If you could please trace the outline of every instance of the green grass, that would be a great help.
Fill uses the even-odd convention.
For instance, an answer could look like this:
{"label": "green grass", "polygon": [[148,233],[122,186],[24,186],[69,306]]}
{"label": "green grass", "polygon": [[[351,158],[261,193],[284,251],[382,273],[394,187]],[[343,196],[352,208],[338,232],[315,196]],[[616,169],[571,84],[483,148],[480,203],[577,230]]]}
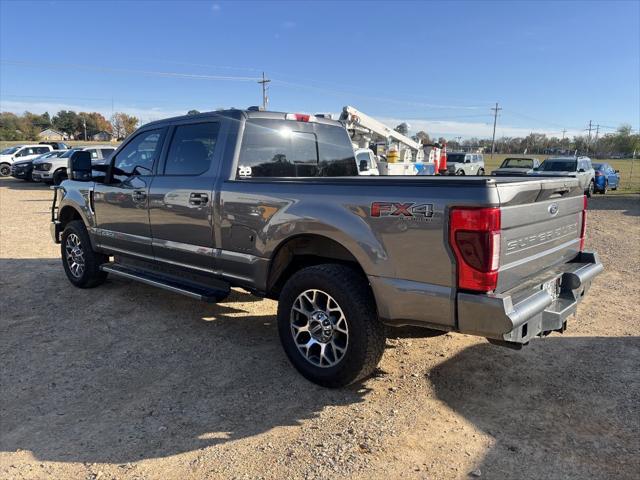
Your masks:
{"label": "green grass", "polygon": [[[617,194],[640,193],[640,159],[636,159],[633,163],[633,175],[631,175],[632,159],[594,159],[593,163],[609,163],[614,169],[619,170],[621,179],[620,186],[617,191],[609,191],[610,194]],[[499,166],[505,158],[510,157],[521,156],[514,154],[495,154],[492,161],[489,153],[484,155],[486,173],[488,174]],[[542,161],[550,155],[528,155],[527,156],[537,158]]]}

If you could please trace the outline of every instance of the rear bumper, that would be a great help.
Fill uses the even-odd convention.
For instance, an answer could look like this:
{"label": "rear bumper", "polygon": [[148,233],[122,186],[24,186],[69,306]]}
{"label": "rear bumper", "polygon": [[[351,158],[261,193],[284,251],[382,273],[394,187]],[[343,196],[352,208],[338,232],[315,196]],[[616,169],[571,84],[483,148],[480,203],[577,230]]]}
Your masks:
{"label": "rear bumper", "polygon": [[[458,292],[450,288],[417,282],[372,276],[368,277],[375,296],[379,316],[384,323],[390,326],[403,326],[407,325],[458,332],[486,337],[492,341],[518,345],[528,343],[532,338],[556,331],[563,331],[568,317],[576,312],[577,306],[589,289],[592,279],[604,270],[596,253],[582,252],[572,261],[543,273],[516,290],[500,294],[478,294]],[[544,284],[557,279],[559,287],[556,299],[543,288]],[[453,307],[457,299],[457,316]]]}
{"label": "rear bumper", "polygon": [[[532,338],[555,331],[563,331],[568,317],[576,312],[577,306],[589,289],[592,279],[604,270],[596,252],[581,252],[578,257],[538,284],[512,294],[484,295],[465,293],[458,293],[458,328],[460,332],[484,336],[491,339],[519,344],[527,343]],[[555,299],[543,287],[543,283],[559,278],[559,294]]]}

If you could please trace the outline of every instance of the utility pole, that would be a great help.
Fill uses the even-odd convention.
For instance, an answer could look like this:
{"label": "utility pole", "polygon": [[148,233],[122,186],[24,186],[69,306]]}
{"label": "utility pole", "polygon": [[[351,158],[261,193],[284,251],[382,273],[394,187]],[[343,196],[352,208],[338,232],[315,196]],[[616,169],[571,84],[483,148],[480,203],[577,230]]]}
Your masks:
{"label": "utility pole", "polygon": [[568,130],[564,129],[562,131],[562,140],[566,139],[565,138],[565,135],[567,131]]}
{"label": "utility pole", "polygon": [[592,122],[590,119],[589,124],[588,131],[587,150],[587,154],[589,153],[589,149],[591,140]]}
{"label": "utility pole", "polygon": [[87,141],[87,137],[86,122],[86,118],[83,117],[83,122],[84,134],[84,138],[85,142]]}
{"label": "utility pole", "polygon": [[503,108],[500,108],[498,102],[496,102],[495,107],[491,108],[492,111],[494,111],[494,122],[493,126],[492,145],[491,156],[491,160],[493,160],[493,156],[495,151],[495,137],[497,118],[498,112]]}
{"label": "utility pole", "polygon": [[268,102],[267,89],[267,84],[271,82],[271,80],[266,78],[265,79],[265,74],[266,73],[262,72],[262,80],[259,80],[258,83],[261,84],[262,88],[263,108],[263,111],[267,109]]}

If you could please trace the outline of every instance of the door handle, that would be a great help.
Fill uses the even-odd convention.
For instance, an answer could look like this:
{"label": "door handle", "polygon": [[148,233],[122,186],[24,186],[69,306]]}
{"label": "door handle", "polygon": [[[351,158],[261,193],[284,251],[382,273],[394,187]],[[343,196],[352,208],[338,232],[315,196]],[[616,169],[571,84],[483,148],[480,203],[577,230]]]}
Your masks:
{"label": "door handle", "polygon": [[192,192],[189,197],[189,204],[191,205],[198,206],[205,205],[207,204],[209,199],[207,194],[201,193]]}
{"label": "door handle", "polygon": [[133,197],[133,200],[137,201],[141,201],[145,200],[147,196],[146,191],[142,190],[134,190],[132,197]]}

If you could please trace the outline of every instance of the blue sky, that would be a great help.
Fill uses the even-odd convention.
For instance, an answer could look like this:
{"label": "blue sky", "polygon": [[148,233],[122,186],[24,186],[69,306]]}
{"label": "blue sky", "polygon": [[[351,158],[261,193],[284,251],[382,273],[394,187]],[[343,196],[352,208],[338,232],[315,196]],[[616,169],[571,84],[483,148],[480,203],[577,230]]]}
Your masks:
{"label": "blue sky", "polygon": [[532,131],[560,135],[565,127],[570,135],[581,132],[591,119],[602,126],[601,133],[624,122],[640,127],[640,1],[565,2],[363,2],[254,2],[244,1],[140,2],[64,1],[16,2],[1,0],[0,5],[0,110],[52,112],[62,108],[100,111],[109,116],[113,109],[135,114],[144,121],[185,113],[188,109],[211,110],[221,107],[244,107],[261,103],[261,92],[256,80],[263,70],[273,81],[270,86],[270,109],[282,111],[337,112],[347,103],[392,125],[406,120],[413,130],[424,129],[433,136],[490,136],[492,121],[490,108],[496,100],[503,109],[498,119],[497,136],[525,135]]}

